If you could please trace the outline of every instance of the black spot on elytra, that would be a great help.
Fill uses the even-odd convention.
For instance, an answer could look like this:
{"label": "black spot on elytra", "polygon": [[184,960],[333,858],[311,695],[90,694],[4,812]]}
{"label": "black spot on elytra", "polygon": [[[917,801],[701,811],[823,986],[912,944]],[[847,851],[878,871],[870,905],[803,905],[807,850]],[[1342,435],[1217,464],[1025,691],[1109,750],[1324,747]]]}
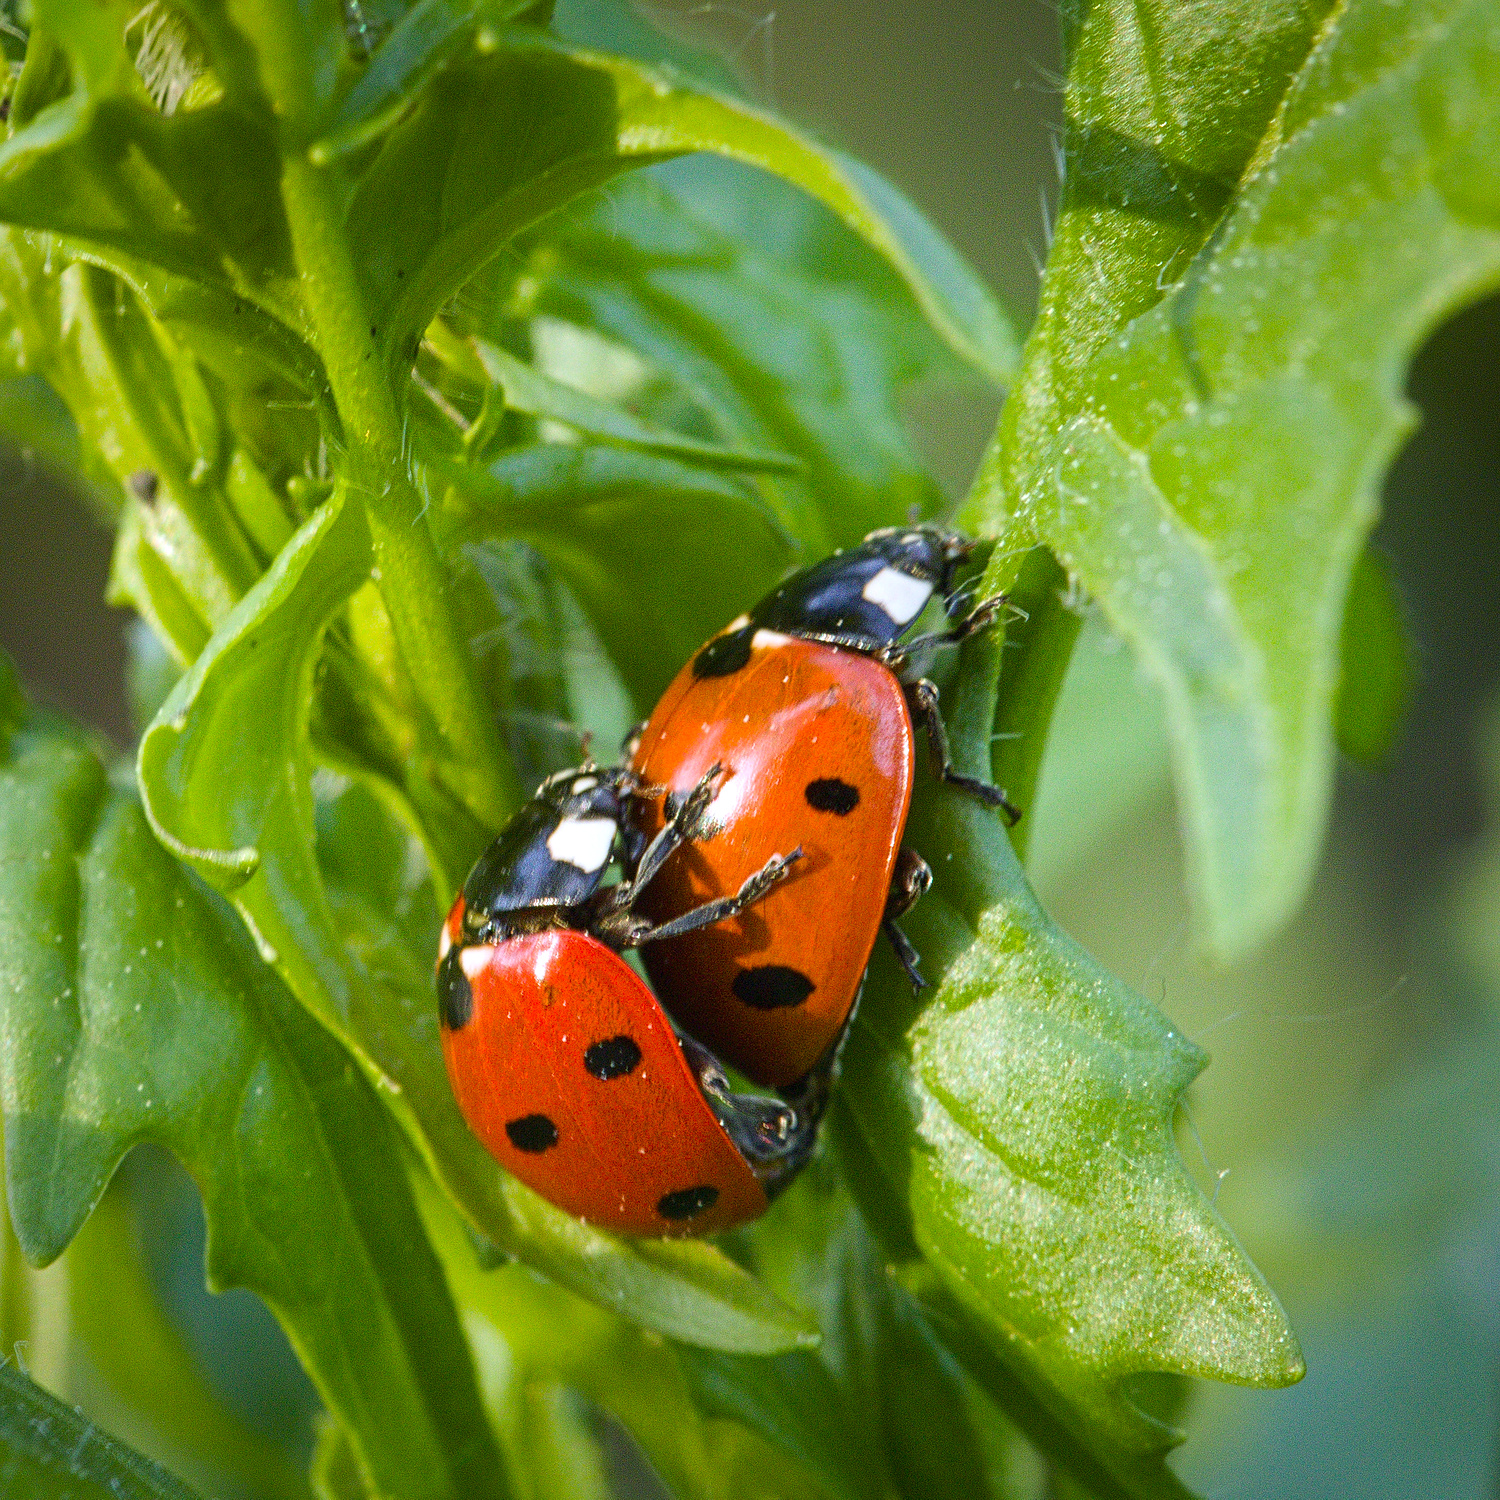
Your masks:
{"label": "black spot on elytra", "polygon": [[719,1189],[705,1184],[665,1193],[658,1201],[657,1210],[665,1218],[676,1221],[686,1220],[713,1206],[719,1197]]}
{"label": "black spot on elytra", "polygon": [[696,679],[728,676],[742,669],[750,659],[754,624],[748,624],[742,628],[716,637],[701,649],[693,661],[693,674]]}
{"label": "black spot on elytra", "polygon": [[519,1150],[530,1153],[541,1153],[556,1145],[558,1138],[558,1129],[549,1117],[538,1112],[507,1122],[505,1127],[506,1133],[513,1145]]}
{"label": "black spot on elytra", "polygon": [[441,1023],[449,1031],[457,1031],[468,1023],[473,1013],[473,997],[471,985],[459,962],[461,947],[454,944],[439,967],[438,982]]}
{"label": "black spot on elytra", "polygon": [[820,778],[809,783],[804,790],[805,800],[815,810],[832,813],[842,816],[851,812],[860,802],[860,793],[856,787],[837,778]]}
{"label": "black spot on elytra", "polygon": [[791,967],[772,964],[741,970],[732,982],[732,991],[744,1004],[763,1010],[795,1007],[805,1001],[816,987],[805,974]]}
{"label": "black spot on elytra", "polygon": [[640,1063],[642,1056],[640,1048],[630,1036],[622,1034],[593,1043],[584,1052],[584,1064],[588,1072],[600,1081],[608,1081],[617,1077],[627,1075]]}

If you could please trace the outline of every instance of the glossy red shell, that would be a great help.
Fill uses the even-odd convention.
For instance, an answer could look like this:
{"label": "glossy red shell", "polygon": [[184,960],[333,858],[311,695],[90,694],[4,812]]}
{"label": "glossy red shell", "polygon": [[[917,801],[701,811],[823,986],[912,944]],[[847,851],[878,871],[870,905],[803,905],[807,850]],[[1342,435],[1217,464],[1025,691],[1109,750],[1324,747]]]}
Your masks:
{"label": "glossy red shell", "polygon": [[[509,939],[486,949],[470,949],[472,1013],[458,1030],[442,1029],[442,1043],[453,1092],[470,1127],[500,1164],[554,1204],[592,1223],[622,1233],[655,1237],[705,1234],[753,1219],[768,1206],[762,1187],[709,1108],[662,1009],[636,972],[614,952],[582,931],[553,930]],[[591,1048],[628,1038],[639,1055],[629,1068],[601,1078],[586,1065]],[[461,898],[446,926],[450,943],[460,930]],[[680,1210],[705,1195],[712,1189],[713,1202],[693,1213]]]}
{"label": "glossy red shell", "polygon": [[[717,760],[726,770],[709,812],[712,834],[672,854],[636,908],[659,922],[733,891],[771,856],[801,846],[804,855],[781,885],[741,916],[640,950],[657,993],[681,1027],[760,1085],[785,1086],[803,1077],[838,1035],[854,1002],[882,920],[911,796],[914,764],[912,724],[901,686],[887,667],[856,653],[761,630],[754,638],[747,664],[726,676],[696,678],[690,662],[667,689],[643,734],[634,763],[646,781],[685,795]],[[811,986],[804,999],[792,1002],[800,985],[756,987],[756,976],[797,976]],[[636,813],[649,834],[663,826],[662,797]]]}

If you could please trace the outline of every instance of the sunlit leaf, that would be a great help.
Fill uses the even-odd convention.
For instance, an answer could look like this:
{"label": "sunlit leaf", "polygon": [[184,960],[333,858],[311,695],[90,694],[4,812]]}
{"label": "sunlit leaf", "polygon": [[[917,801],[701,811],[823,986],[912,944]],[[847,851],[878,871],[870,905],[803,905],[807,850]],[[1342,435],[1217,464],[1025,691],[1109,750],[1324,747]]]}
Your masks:
{"label": "sunlit leaf", "polygon": [[762,481],[761,490],[783,525],[806,546],[808,557],[857,541],[871,528],[940,509],[942,496],[913,444],[899,403],[903,390],[920,376],[946,373],[941,348],[898,278],[833,215],[778,179],[733,163],[699,156],[633,175],[536,232],[527,280],[536,309],[606,333],[637,353],[679,399],[702,412],[713,430],[746,445],[785,451],[802,460],[806,477]]}
{"label": "sunlit leaf", "polygon": [[801,466],[794,457],[751,450],[738,450],[671,432],[545,376],[496,346],[480,341],[475,351],[489,378],[502,388],[507,405],[512,409],[559,422],[583,434],[626,447],[708,467],[748,472],[797,473]]}
{"label": "sunlit leaf", "polygon": [[1375,514],[1378,479],[1412,422],[1400,392],[1406,360],[1435,321],[1500,282],[1499,204],[1487,166],[1496,145],[1497,85],[1486,8],[1452,0],[1394,9],[1364,2],[1329,11],[1320,3],[1274,5],[1247,19],[1242,7],[1092,6],[1078,27],[1067,99],[1071,118],[1068,182],[1037,327],[969,518],[992,528],[1007,520],[1046,542],[1089,590],[1165,691],[1197,901],[1210,941],[1224,956],[1242,953],[1287,915],[1305,890],[1321,840],[1329,797],[1341,624],[1352,571]]}

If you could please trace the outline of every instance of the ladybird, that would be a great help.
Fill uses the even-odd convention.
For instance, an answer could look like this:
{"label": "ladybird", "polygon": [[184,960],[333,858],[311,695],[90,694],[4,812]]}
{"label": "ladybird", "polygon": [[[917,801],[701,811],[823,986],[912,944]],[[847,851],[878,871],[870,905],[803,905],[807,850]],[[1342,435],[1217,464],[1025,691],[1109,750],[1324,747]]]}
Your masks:
{"label": "ladybird", "polygon": [[[551,776],[509,822],[471,871],[441,930],[437,970],[442,1046],[454,1095],[471,1129],[502,1166],[561,1208],[608,1229],[636,1235],[664,1236],[711,1233],[755,1218],[808,1158],[823,1099],[810,1094],[801,1103],[733,1093],[719,1061],[690,1037],[681,1037],[645,982],[621,956],[621,950],[696,930],[746,910],[782,878],[801,852],[772,856],[734,892],[658,924],[637,914],[635,904],[680,850],[696,837],[722,768],[710,766],[649,841],[625,824],[624,810],[638,791],[638,778],[626,768],[583,767]],[[632,878],[608,884],[605,876],[628,860]]]}
{"label": "ladybird", "polygon": [[[715,762],[734,769],[708,808],[710,835],[696,841],[646,893],[641,910],[661,921],[734,889],[772,850],[792,840],[804,849],[793,881],[733,919],[655,945],[642,956],[657,992],[677,1023],[758,1084],[786,1089],[831,1065],[882,927],[915,988],[923,984],[915,951],[895,922],[931,884],[929,867],[901,843],[913,786],[916,728],[926,735],[935,774],[1011,818],[1019,816],[999,788],[959,773],[953,766],[934,685],[914,668],[929,648],[960,641],[993,623],[1006,603],[1002,595],[983,601],[956,621],[965,601],[954,576],[977,544],[934,525],[873,531],[861,544],[800,571],[707,643],[669,685],[630,753],[643,785],[661,784],[668,792],[632,803],[638,835],[649,836],[668,823],[675,805]],[[907,636],[934,597],[942,602],[951,625],[936,633]]]}

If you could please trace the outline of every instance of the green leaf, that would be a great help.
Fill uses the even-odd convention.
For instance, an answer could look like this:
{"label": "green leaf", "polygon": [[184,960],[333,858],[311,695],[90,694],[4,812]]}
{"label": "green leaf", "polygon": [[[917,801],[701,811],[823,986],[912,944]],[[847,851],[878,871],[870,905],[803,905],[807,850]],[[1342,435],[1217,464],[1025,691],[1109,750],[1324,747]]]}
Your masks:
{"label": "green leaf", "polygon": [[340,102],[328,133],[311,149],[315,160],[326,163],[369,143],[396,124],[413,99],[444,66],[471,49],[492,51],[496,41],[495,28],[529,10],[536,0],[501,0],[497,3],[456,4],[451,0],[417,0],[379,45],[367,69]]}
{"label": "green leaf", "polygon": [[881,1493],[872,1454],[850,1454],[847,1409],[834,1378],[816,1355],[802,1351],[783,1354],[768,1363],[704,1350],[683,1349],[679,1357],[694,1401],[707,1418],[741,1421],[790,1456],[819,1481],[824,1492],[838,1500],[866,1500]]}
{"label": "green leaf", "polygon": [[1334,708],[1334,727],[1339,748],[1352,759],[1370,767],[1386,767],[1394,752],[1416,685],[1415,653],[1391,570],[1381,554],[1366,547],[1355,566],[1345,606],[1340,643],[1340,676]]}
{"label": "green leaf", "polygon": [[[267,390],[255,388],[255,366],[269,367],[320,420],[292,468],[326,473],[331,442],[341,471],[365,494],[376,569],[402,664],[417,692],[420,749],[471,816],[495,826],[520,795],[446,616],[437,560],[420,519],[422,505],[403,463],[402,420],[387,369],[371,361],[372,324],[344,229],[344,183],[307,167],[298,132],[325,113],[346,52],[341,6],[261,7],[233,15],[208,4],[190,7],[188,17],[223,93],[217,100],[164,117],[145,97],[126,43],[128,13],[54,5],[42,19],[68,56],[70,89],[38,111],[0,150],[0,216],[15,224],[56,232],[117,274],[149,308],[157,304],[195,344],[172,368],[181,395],[198,355],[237,368],[229,394],[265,437],[276,425],[265,418]],[[155,511],[140,507],[116,568],[117,589],[138,604],[186,663],[207,634],[190,630],[193,611],[212,629],[260,568],[232,571],[212,534],[207,550],[228,576],[224,597],[195,590],[196,576],[150,528]],[[120,356],[142,357],[150,341],[125,329],[115,340]],[[124,383],[148,412],[160,381],[139,378]],[[214,394],[200,383],[191,416],[213,413]],[[222,448],[196,456],[213,468],[232,455]],[[176,478],[172,466],[148,465],[165,486]],[[257,355],[243,358],[247,333]],[[260,519],[273,518],[261,493]],[[120,285],[92,266],[115,293]],[[410,337],[395,340],[408,358]],[[265,532],[245,516],[252,537]],[[188,420],[188,437],[204,435]]]}
{"label": "green leaf", "polygon": [[505,403],[510,409],[560,422],[581,434],[632,449],[679,460],[706,468],[721,468],[741,472],[798,473],[802,464],[788,455],[732,448],[691,438],[650,423],[544,375],[511,356],[497,346],[481,340],[475,342],[475,352],[489,379],[503,390]]}
{"label": "green leaf", "polygon": [[1500,206],[1490,168],[1499,113],[1486,7],[1456,0],[1393,8],[1362,2],[1329,10],[1321,3],[1270,7],[1248,23],[1242,7],[1091,6],[1078,31],[1067,100],[1072,123],[1067,192],[1026,365],[967,515],[992,530],[1010,522],[1047,543],[1096,598],[1166,693],[1197,906],[1213,947],[1225,957],[1245,952],[1286,916],[1304,892],[1320,845],[1329,800],[1340,629],[1352,572],[1375,515],[1378,480],[1412,423],[1400,389],[1406,360],[1437,320],[1500,282]]}
{"label": "green leaf", "polygon": [[991,814],[952,792],[920,792],[909,837],[934,865],[938,882],[905,923],[929,970],[944,975],[933,996],[916,1002],[886,955],[877,956],[846,1050],[843,1094],[883,1193],[906,1205],[916,1242],[949,1296],[1028,1394],[1016,1417],[1035,1401],[1125,1495],[1166,1496],[1179,1493],[1160,1456],[1180,1436],[1143,1414],[1125,1392],[1128,1378],[1145,1371],[1174,1371],[1262,1386],[1286,1385],[1302,1375],[1301,1356],[1278,1303],[1184,1167],[1172,1135],[1175,1105],[1206,1059],[1145,1000],[1103,971],[1041,912]]}
{"label": "green leaf", "polygon": [[34,455],[55,470],[65,473],[76,472],[80,466],[78,431],[68,407],[42,376],[31,373],[0,378],[0,433],[28,459]]}
{"label": "green leaf", "polygon": [[[14,233],[0,238],[0,292],[17,323],[22,365],[34,373],[25,378],[63,396],[75,421],[71,468],[82,470],[97,498],[113,495],[112,509],[123,501],[128,515],[114,551],[113,596],[134,603],[184,662],[251,583],[263,563],[223,487],[227,456],[219,414],[198,366],[153,317],[136,294],[94,265],[61,263],[55,285],[47,287],[43,256]],[[53,446],[51,455],[66,461],[70,457]]]}
{"label": "green leaf", "polygon": [[358,1460],[343,1428],[330,1420],[322,1424],[318,1434],[309,1477],[315,1500],[369,1500],[369,1495],[360,1475]]}
{"label": "green leaf", "polygon": [[[131,9],[118,3],[81,10],[63,0],[44,0],[37,7],[38,33],[48,38],[48,48],[28,50],[28,70],[55,68],[53,47],[61,47],[71,68],[71,88],[26,119],[0,149],[0,215],[7,223],[61,234],[106,256],[120,254],[245,301],[295,328],[299,295],[280,195],[277,151],[265,120],[231,99],[164,118],[149,100],[136,74],[124,37]],[[225,162],[225,147],[234,140],[234,173],[214,169]]]}
{"label": "green leaf", "polygon": [[551,31],[571,44],[625,56],[646,64],[670,63],[684,74],[723,93],[738,96],[746,92],[730,61],[713,51],[699,48],[672,30],[661,30],[649,24],[629,0],[556,0],[549,23]]}
{"label": "green leaf", "polygon": [[61,1253],[89,1213],[127,1148],[141,1140],[157,1141],[180,1158],[199,1182],[209,1226],[208,1272],[211,1286],[245,1285],[261,1294],[281,1321],[332,1412],[347,1426],[364,1469],[381,1489],[412,1496],[504,1495],[451,1302],[406,1193],[397,1147],[372,1090],[259,961],[229,914],[157,844],[133,796],[110,788],[102,765],[73,736],[42,730],[16,736],[0,779],[0,985],[7,1186],[15,1230],[28,1259],[43,1264]]}
{"label": "green leaf", "polygon": [[892,1276],[829,1154],[814,1160],[768,1215],[746,1234],[750,1262],[783,1297],[816,1308],[823,1340],[816,1355],[798,1354],[757,1361],[720,1354],[683,1358],[699,1403],[707,1413],[733,1414],[798,1461],[834,1495],[898,1494],[911,1500],[973,1500],[1009,1494],[1011,1432],[934,1333],[923,1310]]}
{"label": "green leaf", "polygon": [[[523,539],[545,556],[584,608],[644,713],[700,644],[774,584],[789,559],[789,541],[753,493],[731,478],[647,455],[599,447],[549,444],[514,449],[483,470],[454,465],[432,470],[451,484],[437,526],[450,546],[490,531]],[[676,566],[664,555],[663,538],[669,539]]]}
{"label": "green leaf", "polygon": [[0,1366],[0,1496],[7,1500],[195,1500],[194,1493],[159,1466],[124,1445],[76,1411],[64,1405],[10,1365]]}
{"label": "green leaf", "polygon": [[913,509],[933,515],[943,500],[912,442],[899,402],[903,389],[920,376],[945,373],[944,353],[922,320],[907,290],[882,262],[828,211],[779,179],[732,162],[699,156],[634,174],[535,232],[526,269],[536,311],[606,333],[635,352],[665,381],[674,400],[700,412],[709,430],[746,446],[767,447],[794,455],[805,465],[805,478],[761,482],[761,493],[811,557],[858,540],[872,527],[899,522]]}
{"label": "green leaf", "polygon": [[[363,172],[350,208],[349,234],[356,244],[378,234],[387,253],[362,265],[366,304],[388,354],[404,351],[444,304],[507,239],[575,196],[638,164],[699,151],[719,153],[777,173],[825,203],[889,262],[950,346],[990,379],[1003,384],[1015,367],[1014,337],[991,297],[966,264],[907,200],[870,169],[816,143],[768,114],[675,70],[593,50],[526,27],[508,26],[494,39],[500,48],[491,58],[452,63],[422,95],[382,96],[378,120],[394,122],[375,161]],[[345,122],[311,150],[314,163],[331,163],[378,128],[375,115]],[[495,140],[517,141],[515,152],[494,152]],[[444,183],[462,179],[466,190],[452,195]],[[436,7],[424,10],[424,25],[436,26]],[[545,133],[525,128],[539,118],[549,121]]]}
{"label": "green leaf", "polygon": [[1017,363],[1014,336],[1006,320],[970,267],[901,193],[868,167],[790,127],[767,112],[697,80],[666,61],[650,67],[631,59],[569,44],[555,44],[581,64],[605,75],[613,86],[616,148],[623,154],[656,157],[702,151],[716,153],[777,174],[824,203],[889,263],[909,288],[932,325],[961,357],[999,386],[1008,383]]}
{"label": "green leaf", "polygon": [[[736,1500],[750,1492],[773,1493],[794,1500],[817,1493],[800,1470],[734,1422],[707,1421],[694,1404],[679,1350],[627,1320],[628,1304],[613,1314],[516,1264],[483,1267],[456,1214],[428,1183],[415,1184],[427,1227],[462,1309],[491,1405],[509,1425],[526,1419],[516,1406],[522,1392],[537,1386],[551,1390],[561,1381],[615,1418],[635,1439],[664,1483],[681,1500]],[[750,1366],[765,1366],[768,1361],[748,1359]]]}

